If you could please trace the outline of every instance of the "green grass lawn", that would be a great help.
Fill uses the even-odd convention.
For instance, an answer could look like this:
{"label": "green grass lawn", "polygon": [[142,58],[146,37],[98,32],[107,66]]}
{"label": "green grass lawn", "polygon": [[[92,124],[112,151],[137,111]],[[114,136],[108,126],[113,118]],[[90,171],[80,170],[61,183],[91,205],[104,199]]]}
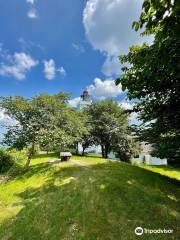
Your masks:
{"label": "green grass lawn", "polygon": [[[176,179],[172,179],[142,168],[124,163],[114,162],[102,159],[96,156],[78,157],[74,156],[72,161],[63,163],[49,164],[49,161],[57,159],[55,154],[46,155],[41,154],[32,160],[31,166],[28,172],[24,175],[20,175],[6,183],[0,185],[0,240],[112,240],[126,240],[141,239],[145,240],[172,239],[176,240],[180,239],[180,206],[180,190],[179,183]],[[145,234],[139,237],[134,234],[134,229],[138,226],[153,229],[163,228],[175,230],[173,234],[169,235],[158,234],[154,235]]]}
{"label": "green grass lawn", "polygon": [[180,168],[176,168],[169,166],[151,166],[143,165],[143,164],[139,166],[150,171],[158,173],[162,175],[167,176],[171,178],[174,178],[180,181]]}

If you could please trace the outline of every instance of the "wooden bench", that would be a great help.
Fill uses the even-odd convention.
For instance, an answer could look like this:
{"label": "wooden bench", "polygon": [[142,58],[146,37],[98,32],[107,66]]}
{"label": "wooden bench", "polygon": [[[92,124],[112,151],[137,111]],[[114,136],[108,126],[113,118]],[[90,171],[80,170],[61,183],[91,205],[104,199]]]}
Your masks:
{"label": "wooden bench", "polygon": [[72,154],[69,152],[60,152],[60,155],[61,161],[67,161],[71,158]]}

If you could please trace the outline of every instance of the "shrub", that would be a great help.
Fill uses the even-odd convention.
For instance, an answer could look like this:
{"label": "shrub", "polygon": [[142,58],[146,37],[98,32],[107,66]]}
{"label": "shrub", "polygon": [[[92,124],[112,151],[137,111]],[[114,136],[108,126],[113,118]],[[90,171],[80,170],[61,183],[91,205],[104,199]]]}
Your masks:
{"label": "shrub", "polygon": [[27,158],[28,152],[28,150],[26,149],[24,149],[20,151],[15,149],[10,149],[12,150],[8,150],[9,153],[13,158],[16,163],[21,164],[23,165]]}
{"label": "shrub", "polygon": [[0,149],[0,173],[3,173],[8,171],[14,163],[14,159],[13,158],[9,153],[2,149]]}

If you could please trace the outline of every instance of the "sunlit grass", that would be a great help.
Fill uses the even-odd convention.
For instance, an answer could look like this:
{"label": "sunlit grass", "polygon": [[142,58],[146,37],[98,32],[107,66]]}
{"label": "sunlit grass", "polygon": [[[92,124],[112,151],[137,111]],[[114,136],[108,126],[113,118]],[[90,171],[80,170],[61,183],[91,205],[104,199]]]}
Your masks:
{"label": "sunlit grass", "polygon": [[[180,223],[180,207],[179,203],[180,199],[180,195],[179,182],[144,169],[124,163],[108,161],[97,156],[73,156],[72,161],[60,163],[52,161],[60,157],[56,154],[52,153],[48,155],[44,154],[34,157],[29,171],[25,175],[20,174],[5,184],[0,184],[0,239],[17,240],[29,240],[33,239],[44,240],[98,240],[125,240],[136,239],[134,232],[135,227],[140,226],[153,229],[162,228],[167,228],[174,229],[174,233],[170,239],[179,239],[178,227]],[[140,239],[165,239],[164,235],[152,236],[143,235]]]}
{"label": "sunlit grass", "polygon": [[141,167],[150,171],[158,173],[165,176],[169,176],[168,177],[176,179],[180,181],[180,168],[174,168],[170,166],[149,166],[141,164],[142,165],[138,165]]}
{"label": "sunlit grass", "polygon": [[101,159],[103,158],[99,155],[95,155],[91,154],[92,155],[84,156],[74,156],[73,155],[72,160],[78,161],[80,160],[83,165],[83,162],[86,166],[87,165],[102,164],[107,162],[109,160],[105,159]]}

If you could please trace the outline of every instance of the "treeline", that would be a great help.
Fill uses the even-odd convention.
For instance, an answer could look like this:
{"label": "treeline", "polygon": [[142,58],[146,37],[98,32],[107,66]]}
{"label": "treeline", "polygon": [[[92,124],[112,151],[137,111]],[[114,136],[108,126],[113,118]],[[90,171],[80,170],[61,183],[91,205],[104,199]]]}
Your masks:
{"label": "treeline", "polygon": [[28,151],[28,155],[24,170],[28,169],[31,160],[36,151],[36,147],[39,146],[41,150],[52,151],[65,151],[71,148],[75,148],[80,142],[82,145],[84,150],[88,147],[94,144],[101,145],[103,158],[107,158],[110,151],[115,151],[121,160],[128,161],[133,153],[133,142],[131,138],[129,138],[130,134],[128,123],[128,115],[115,101],[105,101],[92,104],[81,111],[71,108],[68,103],[69,97],[67,93],[59,93],[54,95],[42,94],[28,99],[19,96],[15,97],[2,97],[0,101],[0,107],[4,109],[5,113],[11,118],[14,124],[6,126],[7,130],[4,136],[3,144],[11,148],[14,148],[18,150],[27,149]]}

